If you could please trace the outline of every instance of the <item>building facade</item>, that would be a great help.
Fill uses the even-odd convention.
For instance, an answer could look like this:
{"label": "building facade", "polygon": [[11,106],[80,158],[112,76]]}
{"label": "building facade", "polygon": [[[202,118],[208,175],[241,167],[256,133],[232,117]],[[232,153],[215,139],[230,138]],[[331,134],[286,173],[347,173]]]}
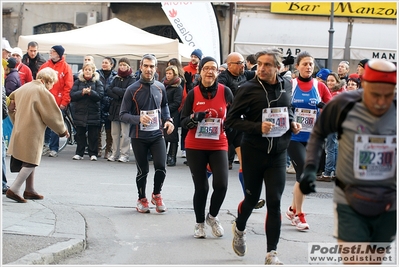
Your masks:
{"label": "building facade", "polygon": [[[301,51],[307,50],[315,57],[320,68],[327,67],[330,58],[332,65],[331,69],[335,71],[340,61],[345,60],[350,62],[350,73],[355,72],[357,64],[362,58],[384,58],[393,62],[397,62],[397,2],[337,2],[334,8],[334,16],[331,18],[331,3],[321,2],[212,2],[213,7],[219,30],[220,46],[220,58],[221,64],[230,52],[235,51],[240,52],[244,57],[270,46],[275,46],[281,49],[285,55],[291,53],[294,57]],[[181,39],[162,8],[162,4],[187,2],[36,2],[3,2],[2,7],[3,11],[2,22],[3,37],[8,39],[12,47],[18,46],[19,35],[29,35],[65,31],[88,26],[114,17],[151,33],[174,39]],[[67,61],[73,66],[75,70],[81,67],[83,55],[67,55]],[[192,10],[192,18],[200,25],[207,14],[196,14],[196,10]],[[101,59],[96,59],[97,67],[101,63]],[[160,68],[164,67],[164,63],[160,62]],[[24,52],[28,48],[20,47]]]}

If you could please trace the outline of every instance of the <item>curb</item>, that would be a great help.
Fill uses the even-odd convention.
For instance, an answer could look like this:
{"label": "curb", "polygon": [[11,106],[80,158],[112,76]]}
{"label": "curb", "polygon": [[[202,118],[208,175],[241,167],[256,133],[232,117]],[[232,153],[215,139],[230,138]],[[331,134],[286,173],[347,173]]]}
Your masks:
{"label": "curb", "polygon": [[86,247],[86,240],[71,239],[70,241],[61,242],[25,256],[16,261],[6,264],[7,265],[31,265],[29,264],[38,265],[44,265],[55,264],[59,261],[66,258],[71,255],[82,252]]}
{"label": "curb", "polygon": [[[54,220],[54,230],[48,237],[70,239],[66,241],[62,241],[24,256],[16,261],[5,264],[7,265],[28,265],[32,264],[39,265],[44,265],[55,264],[73,254],[81,253],[86,247],[86,223],[83,216],[72,208],[63,206],[59,204],[50,202],[41,202],[40,205],[52,212],[55,218]],[[40,220],[37,217],[30,217],[34,220]],[[48,224],[48,221],[41,220],[44,224]],[[21,234],[26,235],[26,232]]]}

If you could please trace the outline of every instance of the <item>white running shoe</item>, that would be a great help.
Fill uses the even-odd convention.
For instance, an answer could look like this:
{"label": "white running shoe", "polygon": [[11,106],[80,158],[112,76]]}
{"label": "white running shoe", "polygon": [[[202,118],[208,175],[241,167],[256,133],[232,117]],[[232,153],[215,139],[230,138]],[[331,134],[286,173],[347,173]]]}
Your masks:
{"label": "white running shoe", "polygon": [[234,222],[232,227],[233,233],[233,237],[232,246],[235,253],[239,256],[244,256],[246,252],[247,247],[246,246],[246,239],[245,234],[246,236],[246,231],[239,231],[236,227],[236,222]]}
{"label": "white running shoe", "polygon": [[294,167],[292,163],[290,165],[286,170],[287,173],[290,174],[296,174],[295,168]]}
{"label": "white running shoe", "polygon": [[75,160],[81,160],[84,158],[82,156],[78,155],[74,155],[72,159]]}
{"label": "white running shoe", "polygon": [[186,151],[185,150],[181,150],[181,158],[186,158]]}
{"label": "white running shoe", "polygon": [[219,221],[217,217],[211,218],[209,212],[206,218],[206,222],[210,227],[211,225],[212,230],[212,234],[216,237],[222,237],[224,233],[224,230]]}
{"label": "white running shoe", "polygon": [[305,231],[309,230],[309,224],[306,222],[305,215],[304,213],[300,213],[296,215],[292,221],[292,225],[296,226],[296,228],[300,231]]}
{"label": "white running shoe", "polygon": [[141,213],[150,213],[149,206],[149,204],[147,198],[142,198],[137,201],[136,210]]}
{"label": "white running shoe", "polygon": [[265,200],[263,199],[259,199],[259,200],[255,207],[254,208],[254,209],[258,209],[262,208],[265,204]]}
{"label": "white running shoe", "polygon": [[279,260],[277,256],[277,252],[275,250],[271,250],[273,251],[268,252],[265,259],[265,265],[283,265],[283,263]]}
{"label": "white running shoe", "polygon": [[48,145],[44,145],[43,147],[42,156],[45,156],[49,154],[50,150],[49,146]]}
{"label": "white running shoe", "polygon": [[115,162],[116,159],[115,156],[112,155],[108,157],[107,161]]}
{"label": "white running shoe", "polygon": [[206,238],[205,227],[205,223],[196,223],[194,233],[194,237],[197,238]]}
{"label": "white running shoe", "polygon": [[93,155],[90,157],[91,162],[92,161],[97,161],[97,156]]}
{"label": "white running shoe", "polygon": [[285,214],[287,219],[291,221],[293,220],[295,216],[295,212],[291,209],[291,206],[289,206]]}
{"label": "white running shoe", "polygon": [[58,152],[57,152],[53,150],[50,151],[48,156],[51,157],[57,157],[58,156]]}
{"label": "white running shoe", "polygon": [[125,163],[129,161],[129,158],[125,156],[119,156],[121,157],[117,160],[120,162],[121,162]]}
{"label": "white running shoe", "polygon": [[156,211],[159,213],[165,212],[166,211],[166,207],[161,196],[161,194],[155,194],[157,195],[152,194],[152,198],[151,203],[155,205],[156,205]]}

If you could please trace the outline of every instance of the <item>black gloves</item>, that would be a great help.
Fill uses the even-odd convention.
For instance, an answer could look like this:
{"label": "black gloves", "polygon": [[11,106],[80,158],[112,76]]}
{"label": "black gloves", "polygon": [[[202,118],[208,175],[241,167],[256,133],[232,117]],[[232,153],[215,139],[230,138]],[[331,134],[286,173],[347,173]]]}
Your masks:
{"label": "black gloves", "polygon": [[316,176],[317,170],[316,166],[312,165],[307,165],[309,166],[306,166],[301,176],[300,184],[299,186],[302,193],[306,195],[312,193],[312,192],[316,192],[315,187]]}
{"label": "black gloves", "polygon": [[184,75],[184,77],[186,81],[186,88],[187,92],[191,90],[192,88],[193,90],[193,75],[191,73],[187,72],[185,72]]}
{"label": "black gloves", "polygon": [[208,111],[206,112],[197,112],[193,114],[190,116],[191,118],[189,122],[187,124],[187,128],[190,129],[191,129],[197,126],[198,122],[202,121],[209,112]]}
{"label": "black gloves", "polygon": [[197,112],[193,114],[192,120],[193,120],[198,123],[198,122],[202,121],[209,112]]}

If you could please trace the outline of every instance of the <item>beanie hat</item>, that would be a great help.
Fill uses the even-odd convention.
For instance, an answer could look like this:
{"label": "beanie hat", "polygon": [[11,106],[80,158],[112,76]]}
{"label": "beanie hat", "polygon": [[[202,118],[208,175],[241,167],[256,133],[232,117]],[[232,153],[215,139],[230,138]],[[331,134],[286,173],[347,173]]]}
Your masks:
{"label": "beanie hat", "polygon": [[198,71],[201,72],[202,67],[208,62],[211,61],[215,62],[217,65],[217,61],[212,57],[209,56],[205,57],[202,59],[201,60],[198,67]]}
{"label": "beanie hat", "polygon": [[16,59],[12,57],[10,57],[7,61],[7,67],[11,69],[15,68],[16,64]]}
{"label": "beanie hat", "polygon": [[65,50],[61,45],[56,45],[51,48],[54,49],[56,51],[60,58],[62,58],[63,55]]}
{"label": "beanie hat", "polygon": [[316,77],[322,79],[324,81],[326,81],[328,76],[331,72],[329,69],[323,68],[324,69],[320,69],[320,70],[316,75]]}
{"label": "beanie hat", "polygon": [[[396,85],[397,79],[397,75],[396,66],[391,62],[384,60],[379,60],[375,59],[373,60],[369,60],[366,64],[364,73],[362,77],[362,80],[369,82],[383,83],[387,83]],[[381,68],[385,68],[382,71]]]}
{"label": "beanie hat", "polygon": [[125,63],[130,66],[132,66],[130,64],[130,60],[128,58],[124,57],[123,57],[119,60],[118,64],[122,63],[121,62]]}
{"label": "beanie hat", "polygon": [[360,66],[364,68],[369,59],[365,59],[361,60],[358,64],[358,66]]}
{"label": "beanie hat", "polygon": [[199,49],[195,49],[191,54],[191,55],[195,55],[196,56],[200,59],[202,58],[203,54],[201,50]]}
{"label": "beanie hat", "polygon": [[16,47],[14,47],[11,53],[13,54],[11,55],[16,54],[17,54],[21,57],[23,57],[23,53],[21,49],[22,48]]}

